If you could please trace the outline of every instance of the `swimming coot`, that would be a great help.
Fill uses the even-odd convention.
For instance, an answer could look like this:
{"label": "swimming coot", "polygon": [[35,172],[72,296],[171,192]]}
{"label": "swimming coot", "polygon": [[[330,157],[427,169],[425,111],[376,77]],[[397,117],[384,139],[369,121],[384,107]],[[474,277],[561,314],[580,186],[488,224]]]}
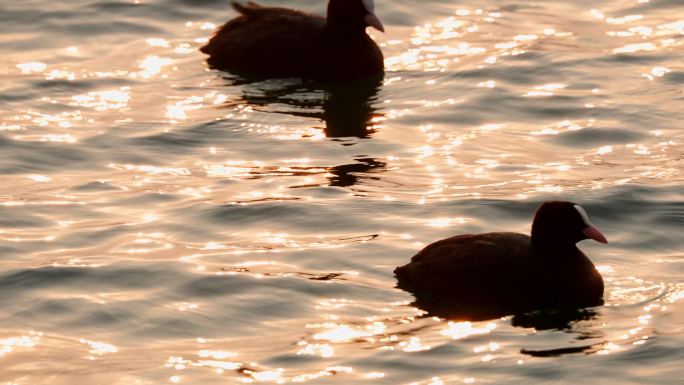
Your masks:
{"label": "swimming coot", "polygon": [[438,241],[427,246],[414,256],[408,264],[398,267],[394,271],[399,280],[399,286],[414,293],[419,300],[428,297],[433,301],[444,301],[453,304],[500,310],[502,314],[513,313],[520,311],[568,305],[593,306],[601,303],[604,289],[604,284],[601,276],[593,264],[574,244],[585,239],[592,239],[607,244],[606,238],[591,224],[585,211],[578,204],[562,201],[552,201],[542,204],[538,209],[533,220],[531,235],[508,232],[460,235]]}
{"label": "swimming coot", "polygon": [[300,77],[306,79],[325,81],[345,81],[359,79],[382,72],[384,68],[383,55],[376,43],[366,33],[366,27],[370,26],[384,32],[384,27],[375,14],[373,0],[330,0],[327,9],[327,19],[307,12],[285,8],[261,6],[251,2],[244,5],[233,2],[232,6],[240,15],[224,24],[200,50],[210,56],[208,62],[212,67],[252,75],[271,78]]}

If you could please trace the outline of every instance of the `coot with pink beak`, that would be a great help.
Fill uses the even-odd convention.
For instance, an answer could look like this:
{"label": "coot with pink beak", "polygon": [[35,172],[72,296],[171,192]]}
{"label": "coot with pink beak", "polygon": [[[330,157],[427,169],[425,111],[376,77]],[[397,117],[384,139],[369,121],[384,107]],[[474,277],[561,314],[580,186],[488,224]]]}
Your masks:
{"label": "coot with pink beak", "polygon": [[414,256],[409,263],[394,270],[400,287],[412,292],[420,299],[428,297],[432,300],[463,308],[470,306],[480,309],[489,309],[504,315],[529,310],[570,305],[591,306],[602,303],[604,284],[601,276],[587,256],[575,244],[585,239],[591,239],[603,243],[608,243],[602,233],[591,224],[584,209],[577,204],[563,201],[551,201],[541,205],[534,216],[531,235],[509,232],[460,235],[438,241],[427,246]]}
{"label": "coot with pink beak", "polygon": [[373,0],[329,0],[326,18],[303,11],[277,7],[264,7],[251,2],[244,5],[233,2],[232,6],[240,15],[224,24],[200,50],[210,56],[207,61],[212,67],[242,74],[270,78],[282,78],[295,77],[314,80],[335,82],[359,79],[384,72],[383,56],[378,46],[365,31],[368,26],[384,32],[384,28],[374,11]]}

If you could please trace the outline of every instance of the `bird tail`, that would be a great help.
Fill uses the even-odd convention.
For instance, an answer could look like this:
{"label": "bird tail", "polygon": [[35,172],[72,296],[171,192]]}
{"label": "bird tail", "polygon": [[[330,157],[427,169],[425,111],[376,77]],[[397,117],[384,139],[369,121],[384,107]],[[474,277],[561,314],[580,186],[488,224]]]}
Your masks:
{"label": "bird tail", "polygon": [[264,7],[256,3],[250,1],[245,4],[247,5],[243,5],[235,1],[231,1],[231,5],[237,12],[241,14],[247,15],[251,12],[249,11],[255,9],[264,8]]}

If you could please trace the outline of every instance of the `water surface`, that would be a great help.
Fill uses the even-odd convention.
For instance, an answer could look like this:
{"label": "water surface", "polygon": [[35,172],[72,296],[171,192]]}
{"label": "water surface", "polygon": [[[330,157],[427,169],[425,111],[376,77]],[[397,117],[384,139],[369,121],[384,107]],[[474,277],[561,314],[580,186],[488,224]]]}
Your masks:
{"label": "water surface", "polygon": [[[310,84],[294,79],[250,81],[207,68],[199,48],[233,13],[227,1],[4,1],[0,1],[0,278],[0,381],[16,384],[185,384],[276,383],[348,384],[362,381],[379,384],[538,384],[584,382],[608,384],[672,384],[684,377],[684,237],[683,65],[684,13],[679,0],[536,1],[376,1],[376,10],[388,33],[371,32],[387,57],[384,77],[343,85]],[[463,232],[528,231],[536,206],[553,198],[579,202],[611,244],[580,243],[606,280],[606,304],[600,307],[553,313],[536,313],[470,323],[423,316],[410,294],[396,288],[392,270],[430,242]],[[325,1],[292,1],[285,5],[324,14]]]}

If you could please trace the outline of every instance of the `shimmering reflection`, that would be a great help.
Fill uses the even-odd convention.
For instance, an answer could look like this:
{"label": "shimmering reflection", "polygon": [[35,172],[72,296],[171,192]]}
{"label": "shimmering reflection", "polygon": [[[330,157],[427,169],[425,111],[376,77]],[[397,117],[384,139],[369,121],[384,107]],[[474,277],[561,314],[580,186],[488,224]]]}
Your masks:
{"label": "shimmering reflection", "polygon": [[17,337],[12,337],[0,339],[0,356],[6,355],[9,353],[15,352],[24,348],[28,348],[33,347],[40,341],[40,337],[44,335],[42,332],[31,331],[28,335],[24,335]]}
{"label": "shimmering reflection", "polygon": [[[343,342],[358,338],[372,336],[374,333],[363,330],[356,330],[346,325],[340,325],[332,323],[327,323],[319,325],[306,325],[310,327],[334,328],[325,332],[314,335],[314,339],[319,340],[324,340],[332,342]],[[377,325],[382,331],[383,327],[382,324]]]}
{"label": "shimmering reflection", "polygon": [[161,73],[162,67],[170,65],[172,62],[172,60],[168,58],[160,58],[156,56],[145,58],[139,66],[143,71],[131,73],[130,76],[134,78],[140,77],[143,78],[149,78],[153,76]]}
{"label": "shimmering reflection", "polygon": [[[502,17],[501,13],[477,9],[472,11],[468,10],[460,10],[455,12],[456,16],[449,17],[439,22],[416,26],[413,35],[409,41],[411,45],[404,53],[385,58],[385,66],[392,70],[414,70],[418,69],[428,72],[442,72],[455,66],[474,65],[481,66],[495,64],[499,58],[525,54],[527,47],[541,37],[535,34],[521,34],[509,37],[507,41],[501,41],[492,43],[491,39],[485,39],[481,36],[490,36],[496,34],[497,24]],[[564,37],[572,36],[572,33],[557,31],[546,28],[541,36]],[[402,41],[389,41],[385,45],[407,45]],[[435,84],[437,81],[431,80],[425,84]],[[476,41],[480,43],[472,43],[468,41]]]}
{"label": "shimmering reflection", "polygon": [[167,118],[171,119],[171,123],[177,123],[177,120],[182,120],[187,118],[186,111],[191,110],[195,110],[201,108],[204,98],[202,97],[193,96],[185,100],[178,102],[176,102],[174,106],[168,106],[167,111],[165,115]]}
{"label": "shimmering reflection", "polygon": [[[204,68],[197,49],[227,16],[184,1],[166,8],[143,2],[54,5],[48,15],[33,4],[10,4],[0,37],[6,60],[0,66],[0,167],[0,247],[4,320],[0,348],[2,380],[15,384],[138,383],[409,383],[417,385],[463,383],[544,383],[554,376],[578,383],[590,376],[611,382],[666,382],[678,374],[677,357],[684,289],[679,280],[680,182],[684,181],[679,113],[683,22],[677,11],[657,2],[611,0],[592,12],[585,4],[551,1],[529,7],[486,2],[473,5],[426,4],[422,9],[394,3],[388,13],[388,37],[376,36],[387,59],[386,77],[338,87],[287,80],[241,79]],[[467,313],[432,307],[395,288],[390,270],[430,241],[459,233],[495,230],[527,231],[529,222],[521,207],[556,197],[587,202],[614,244],[606,251],[583,246],[606,279],[606,303],[601,307],[509,315]],[[24,12],[45,23],[22,24]]]}
{"label": "shimmering reflection", "polygon": [[113,90],[89,92],[88,94],[74,96],[72,97],[73,101],[70,105],[77,106],[88,107],[100,111],[108,109],[120,109],[127,106],[127,104],[130,98],[130,87],[123,87],[118,90]]}
{"label": "shimmering reflection", "polygon": [[[524,127],[514,122],[490,122],[475,128],[466,128],[456,135],[453,128],[422,124],[415,129],[426,133],[424,143],[417,143],[415,149],[417,156],[391,159],[387,167],[404,171],[405,179],[395,174],[392,182],[424,189],[415,200],[420,203],[466,196],[482,197],[511,194],[524,199],[536,194],[559,194],[582,188],[603,188],[653,178],[682,177],[676,166],[676,152],[671,152],[673,157],[660,153],[656,162],[651,147],[645,143],[621,144],[627,149],[635,147],[634,154],[646,157],[640,160],[633,157],[626,163],[637,165],[641,162],[658,163],[657,166],[635,166],[644,170],[640,176],[624,175],[588,182],[585,177],[586,167],[618,161],[617,146],[599,146],[595,156],[588,148],[580,156],[544,151],[552,143],[548,140],[534,138],[550,135],[561,136],[555,143],[578,137],[587,137],[614,123],[594,118],[564,120],[555,124],[531,125],[529,143],[533,146],[539,145],[539,152],[529,151],[523,156],[504,144]],[[459,73],[469,77],[478,73],[472,68],[483,69],[502,64],[499,59],[525,54],[529,50],[537,50],[540,44],[565,44],[575,38],[574,33],[556,28],[544,28],[541,32],[516,34],[512,36],[502,35],[492,22],[506,19],[511,15],[480,10],[462,10],[444,21],[416,27],[410,42],[395,40],[387,42],[386,47],[396,50],[403,46],[410,46],[402,54],[386,58],[386,64],[392,71],[417,70],[442,72],[457,62]],[[563,97],[568,98],[596,96],[599,100],[606,91],[588,87],[580,88],[560,77],[557,81],[531,87],[521,94],[529,98]],[[422,100],[412,108],[403,109],[402,114],[423,115],[416,107],[437,108],[447,105],[468,104],[463,98],[447,98],[442,100]],[[646,20],[640,14],[611,18],[594,9],[592,13],[612,26],[628,25]],[[469,153],[470,148],[497,154],[501,159],[485,168],[476,166],[476,160]],[[617,54],[622,49],[632,52],[673,43],[669,40],[661,42],[640,42],[616,49]],[[665,66],[654,66],[642,75],[650,80],[667,77],[670,69]],[[443,95],[449,87],[440,87],[440,76],[426,77],[425,84]],[[681,25],[667,22],[651,29],[665,35],[669,29],[681,30]],[[392,88],[406,80],[396,75],[384,84]],[[494,79],[478,83],[479,87],[497,89]],[[439,183],[431,184],[428,175],[419,169],[423,165]],[[603,103],[583,103],[585,109],[601,108]],[[650,33],[646,27],[635,29],[642,37]],[[494,168],[501,165],[513,172],[499,173]],[[481,46],[474,49],[472,41],[480,42]],[[576,132],[585,129],[593,133],[581,134]],[[491,35],[503,41],[492,42]],[[488,40],[480,37],[490,32]]]}
{"label": "shimmering reflection", "polygon": [[471,322],[453,322],[449,321],[448,324],[449,328],[441,331],[440,334],[447,336],[449,336],[454,339],[460,339],[465,338],[472,335],[489,333],[496,327],[496,323],[488,323],[486,328],[473,328]]}
{"label": "shimmering reflection", "polygon": [[[684,21],[679,20],[675,22],[656,25],[642,15],[629,15],[621,17],[610,17],[595,9],[591,9],[591,13],[598,19],[604,20],[608,24],[621,27],[621,29],[607,31],[607,36],[622,38],[637,37],[642,39],[642,42],[632,43],[613,49],[614,54],[635,53],[641,51],[655,51],[669,48],[670,46],[683,44],[673,39],[668,39],[664,37],[681,35],[684,30]],[[644,42],[643,39],[649,39],[653,41]],[[638,22],[647,25],[634,25]]]}
{"label": "shimmering reflection", "polygon": [[621,302],[636,303],[645,301],[655,296],[659,296],[666,292],[667,288],[661,283],[650,281],[635,277],[628,277],[621,279],[617,279],[613,277],[607,277],[604,281],[613,288],[610,292],[610,299],[619,303]]}
{"label": "shimmering reflection", "polygon": [[[239,375],[236,381],[245,383],[274,381],[278,383],[295,383],[313,380],[317,378],[339,374],[349,374],[354,373],[354,368],[347,366],[329,366],[317,371],[303,373],[283,368],[263,369],[255,362],[240,362],[241,354],[229,351],[202,349],[197,352],[196,359],[177,356],[168,357],[165,367],[175,372],[179,372],[189,369],[202,367],[212,369],[217,375],[225,375],[227,371],[232,371]],[[328,348],[300,342],[299,346],[307,345],[304,349],[298,351],[296,355],[307,354],[314,354],[316,350],[320,349],[324,357],[331,357],[326,354]],[[383,378],[385,373],[377,372],[357,373],[362,378]],[[197,343],[203,345],[216,343],[198,337]],[[175,375],[170,378],[176,378],[180,380],[181,376]]]}
{"label": "shimmering reflection", "polygon": [[118,349],[114,346],[109,344],[104,343],[85,340],[81,339],[80,342],[86,344],[90,346],[90,353],[93,354],[102,355],[106,353],[117,353]]}

